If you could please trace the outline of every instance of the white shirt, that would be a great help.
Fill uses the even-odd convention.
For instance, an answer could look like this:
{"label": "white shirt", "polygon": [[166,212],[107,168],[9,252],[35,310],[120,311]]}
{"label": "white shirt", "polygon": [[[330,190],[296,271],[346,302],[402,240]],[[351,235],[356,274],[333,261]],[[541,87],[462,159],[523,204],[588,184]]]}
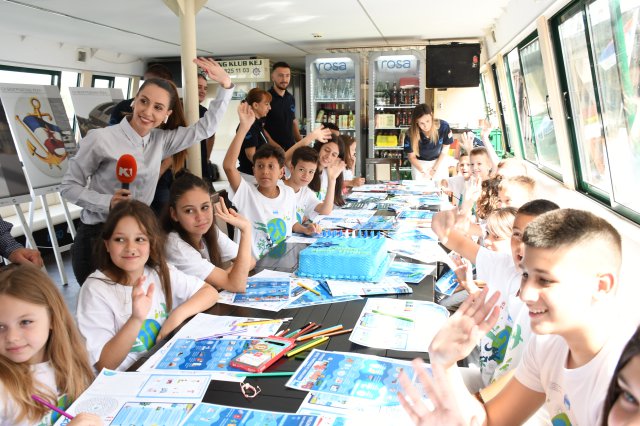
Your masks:
{"label": "white shirt", "polygon": [[327,170],[326,168],[322,170],[320,179],[320,188],[319,192],[316,193],[317,198],[321,201],[323,201],[326,197],[326,195],[328,187],[328,175]]}
{"label": "white shirt", "polygon": [[[209,252],[204,240],[201,240],[201,247],[198,251],[188,243],[182,239],[176,231],[172,231],[168,235],[166,247],[166,253],[167,261],[186,274],[195,276],[204,281],[211,273],[215,267],[211,262]],[[220,252],[222,262],[228,261],[237,257],[238,245],[218,229],[217,225],[212,225],[216,227],[217,235],[217,242]]]}
{"label": "white shirt", "polygon": [[[104,345],[116,335],[131,316],[132,310],[132,302],[131,295],[133,287],[114,283],[100,271],[95,271],[86,280],[80,291],[77,310],[77,320],[80,331],[86,340],[91,366],[99,360]],[[154,345],[157,336],[163,323],[169,315],[165,302],[165,296],[157,273],[149,267],[145,267],[144,274],[146,278],[143,287],[145,293],[151,283],[155,283],[152,305],[135,342],[129,353],[117,370],[125,370]],[[172,293],[172,300],[174,309],[192,297],[205,283],[200,279],[183,273],[169,264]]]}
{"label": "white shirt", "polygon": [[319,214],[314,210],[321,202],[316,195],[317,194],[307,186],[303,186],[295,195],[296,199],[296,221],[303,224],[303,218],[306,217],[312,220]]}
{"label": "white shirt", "polygon": [[476,258],[476,265],[477,279],[485,281],[489,289],[488,298],[496,291],[500,291],[500,297],[496,305],[500,307],[499,319],[492,329],[480,342],[480,363],[483,381],[486,386],[517,366],[521,359],[523,350],[531,335],[529,324],[528,311],[525,305],[516,295],[521,283],[521,273],[515,266],[511,255],[492,251],[481,246]]}
{"label": "white shirt", "polygon": [[127,119],[123,119],[118,125],[92,130],[79,143],[79,148],[75,156],[70,159],[68,169],[62,180],[61,195],[70,202],[82,207],[81,221],[86,224],[95,224],[104,222],[109,212],[110,203],[115,191],[121,188],[121,184],[116,177],[116,163],[123,154],[130,154],[135,158],[137,165],[137,176],[130,186],[132,197],[149,205],[153,199],[158,179],[162,159],[170,156],[214,134],[226,110],[234,89],[220,88],[215,99],[210,104],[209,109],[199,121],[188,127],[182,127],[172,130],[153,129],[143,138],[135,132]]}
{"label": "white shirt", "polygon": [[[241,179],[236,192],[230,193],[230,197],[240,214],[249,220],[253,226],[252,254],[258,260],[267,253],[271,248],[279,243],[292,233],[292,228],[296,219],[296,199],[294,191],[280,180],[277,185],[280,191],[276,198],[269,198],[260,193],[255,185],[252,185]],[[239,243],[241,233],[235,233],[234,240]]]}
{"label": "white shirt", "polygon": [[346,169],[342,172],[344,181],[352,180],[354,176],[353,170],[349,169]]}
{"label": "white shirt", "polygon": [[[29,426],[52,425],[60,416],[51,410],[41,419],[33,423],[26,420],[18,423],[15,420],[18,414],[18,408],[14,400],[8,394],[2,382],[0,382],[0,426]],[[56,405],[64,410],[71,405],[71,401],[68,401],[66,395],[59,395],[58,393],[53,366],[48,361],[41,363],[35,364],[30,367],[35,383],[40,383],[39,390],[48,392],[53,391],[54,394],[58,395]]]}
{"label": "white shirt", "polygon": [[603,405],[610,381],[621,353],[627,341],[634,331],[629,329],[634,327],[625,326],[617,330],[612,330],[612,335],[604,346],[594,358],[583,366],[572,369],[566,369],[569,351],[565,339],[556,335],[533,335],[528,344],[520,364],[515,373],[516,379],[525,386],[537,392],[545,393],[546,397],[545,405],[553,424],[563,424],[577,426],[600,425]]}
{"label": "white shirt", "polygon": [[452,192],[453,198],[453,204],[458,205],[463,201],[462,197],[464,196],[465,184],[466,181],[462,175],[458,175],[444,179],[447,181],[447,188]]}

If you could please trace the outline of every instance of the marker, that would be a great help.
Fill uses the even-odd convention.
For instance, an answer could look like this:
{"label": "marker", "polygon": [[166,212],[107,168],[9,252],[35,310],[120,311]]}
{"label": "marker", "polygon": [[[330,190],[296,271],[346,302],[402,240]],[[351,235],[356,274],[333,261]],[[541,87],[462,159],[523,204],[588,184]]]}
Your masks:
{"label": "marker", "polygon": [[59,408],[51,404],[45,400],[36,395],[31,395],[31,398],[35,401],[58,413],[59,414],[71,420],[75,418],[73,416]]}
{"label": "marker", "polygon": [[235,324],[238,326],[249,326],[267,324],[278,322],[282,321],[283,322],[291,320],[293,318],[285,318],[281,319],[267,319],[263,320],[249,321]]}
{"label": "marker", "polygon": [[296,281],[296,284],[300,287],[304,288],[304,289],[309,291],[319,296],[320,296],[320,293],[316,290],[298,281]]}
{"label": "marker", "polygon": [[297,341],[303,341],[329,333],[343,329],[343,325],[337,325],[332,327],[331,327],[308,334],[304,335],[301,337],[297,338]]}
{"label": "marker", "polygon": [[296,373],[294,372],[267,372],[263,373],[236,373],[236,375],[245,377],[249,378],[254,377],[276,377],[287,376],[291,376]]}
{"label": "marker", "polygon": [[301,352],[305,351],[311,348],[321,344],[330,339],[328,338],[330,337],[323,336],[309,342],[287,353],[286,356],[289,357],[296,355]]}
{"label": "marker", "polygon": [[378,314],[387,316],[403,320],[405,321],[414,322],[414,320],[410,318],[400,316],[376,310],[372,310],[372,312]]}

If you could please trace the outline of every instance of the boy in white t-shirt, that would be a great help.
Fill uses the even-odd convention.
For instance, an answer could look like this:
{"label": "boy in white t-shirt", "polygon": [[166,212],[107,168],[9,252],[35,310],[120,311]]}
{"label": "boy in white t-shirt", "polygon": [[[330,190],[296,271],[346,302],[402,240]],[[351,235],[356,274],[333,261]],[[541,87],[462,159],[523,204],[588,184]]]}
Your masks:
{"label": "boy in white t-shirt", "polygon": [[401,398],[404,407],[418,424],[432,424],[436,419],[443,424],[521,424],[545,403],[552,424],[575,425],[601,425],[602,406],[610,380],[624,345],[636,328],[635,322],[623,319],[616,296],[622,252],[620,235],[608,222],[588,212],[571,209],[561,209],[541,215],[528,225],[523,236],[525,248],[521,265],[523,273],[519,296],[527,308],[531,329],[535,334],[529,343],[514,376],[500,393],[486,403],[477,399],[465,388],[455,360],[466,355],[475,345],[479,336],[491,328],[497,319],[496,296],[485,301],[486,290],[471,296],[434,338],[430,354],[435,381],[430,380],[419,360],[414,364],[435,406],[433,411],[426,408],[406,378],[401,380],[408,393]]}
{"label": "boy in white t-shirt", "polygon": [[[243,179],[236,167],[237,159],[245,136],[256,118],[249,104],[241,103],[238,108],[240,123],[235,136],[228,149],[223,162],[223,166],[231,187],[230,197],[239,213],[248,219],[253,225],[252,255],[259,260],[273,247],[285,240],[293,231],[304,233],[308,229],[296,221],[296,199],[294,191],[280,180],[284,174],[285,153],[281,148],[266,144],[257,149],[253,158],[253,169],[257,184],[252,184]],[[239,233],[236,233],[236,242],[239,242]]]}
{"label": "boy in white t-shirt", "polygon": [[[522,356],[522,351],[530,336],[526,308],[517,295],[521,280],[521,272],[519,265],[522,259],[522,235],[526,226],[539,215],[560,208],[554,203],[547,200],[534,200],[522,206],[515,217],[511,239],[511,255],[490,250],[477,244],[452,225],[455,221],[455,211],[445,211],[437,213],[432,220],[432,228],[444,245],[469,260],[476,265],[477,279],[487,284],[492,293],[499,292],[499,298],[497,304],[500,308],[498,321],[480,341],[480,370],[474,369],[464,370],[464,378],[470,391],[475,392],[480,391],[484,397],[488,398],[502,388],[517,366]],[[461,283],[471,293],[476,289],[466,283]]]}
{"label": "boy in white t-shirt", "polygon": [[458,175],[443,179],[442,178],[441,185],[445,193],[451,197],[452,197],[452,205],[459,205],[463,201],[465,184],[471,176],[470,163],[470,158],[468,153],[462,153],[459,158],[457,166]]}
{"label": "boy in white t-shirt", "polygon": [[[329,215],[333,209],[336,180],[338,176],[345,168],[345,163],[338,158],[331,166],[327,167],[328,173],[328,186],[326,198],[321,201],[312,190],[308,188],[308,184],[313,178],[317,170],[318,156],[318,152],[314,149],[307,146],[296,149],[293,153],[291,161],[292,168],[290,178],[285,179],[285,184],[294,190],[296,197],[296,216],[297,222],[303,224],[308,221],[312,221],[317,215]],[[307,227],[305,233],[309,235],[321,232],[320,227],[316,224],[310,223]]]}

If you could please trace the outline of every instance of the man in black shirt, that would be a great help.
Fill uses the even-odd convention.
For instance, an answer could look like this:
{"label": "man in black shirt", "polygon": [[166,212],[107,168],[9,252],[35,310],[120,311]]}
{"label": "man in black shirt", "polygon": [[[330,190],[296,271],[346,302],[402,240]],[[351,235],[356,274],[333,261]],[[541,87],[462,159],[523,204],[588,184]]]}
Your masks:
{"label": "man in black shirt", "polygon": [[273,65],[271,76],[273,86],[269,91],[272,97],[271,104],[271,109],[266,117],[264,129],[267,137],[278,144],[286,151],[298,141],[302,139],[299,130],[298,120],[295,115],[295,98],[286,90],[289,85],[291,76],[291,70],[289,65],[284,62],[277,62]]}

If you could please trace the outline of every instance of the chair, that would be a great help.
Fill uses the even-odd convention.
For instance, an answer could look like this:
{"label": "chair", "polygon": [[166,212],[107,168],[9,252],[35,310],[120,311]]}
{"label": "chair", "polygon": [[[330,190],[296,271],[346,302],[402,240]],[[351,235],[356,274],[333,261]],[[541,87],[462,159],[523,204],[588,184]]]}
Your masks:
{"label": "chair", "polygon": [[388,179],[377,179],[378,167],[375,167],[374,172],[374,180],[391,180],[391,170],[392,166],[395,166],[396,178],[399,179],[401,178],[400,171],[400,166],[403,159],[395,158],[366,158],[366,166],[375,165],[373,166],[384,165],[388,165],[389,167]]}

